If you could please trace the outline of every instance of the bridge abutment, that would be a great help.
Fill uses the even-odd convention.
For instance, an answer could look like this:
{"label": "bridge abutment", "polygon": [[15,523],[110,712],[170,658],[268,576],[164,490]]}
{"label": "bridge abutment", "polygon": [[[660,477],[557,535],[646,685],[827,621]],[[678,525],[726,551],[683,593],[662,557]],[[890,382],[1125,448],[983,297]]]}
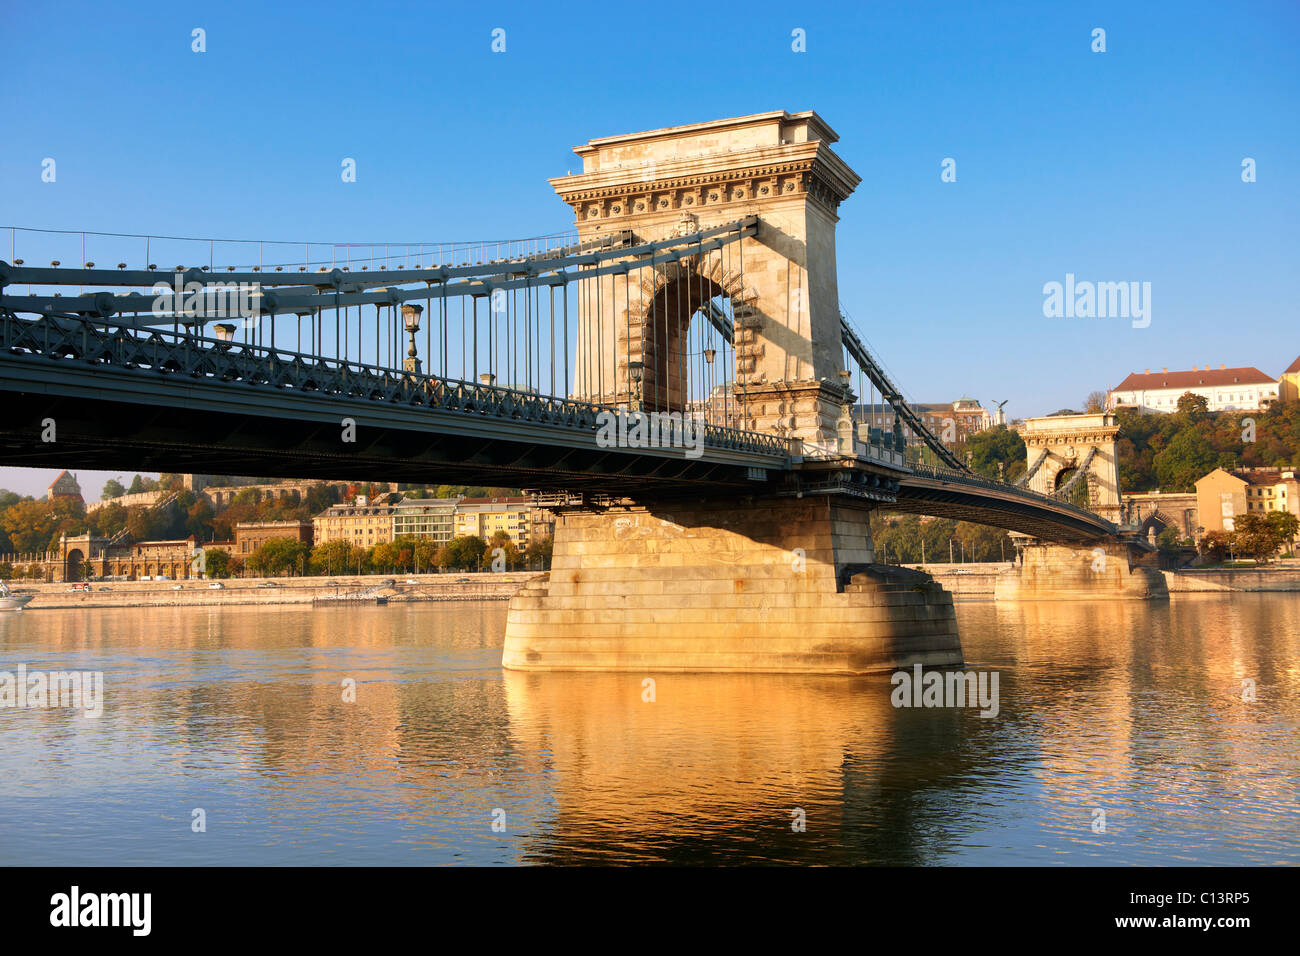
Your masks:
{"label": "bridge abutment", "polygon": [[1031,540],[1018,548],[1021,556],[1017,566],[1006,571],[995,581],[994,600],[1150,600],[1167,599],[1168,592],[1164,578],[1149,555],[1136,553],[1131,545],[1120,541],[1098,542],[1093,545],[1077,548]]}
{"label": "bridge abutment", "polygon": [[866,506],[826,496],[680,502],[594,509],[563,509],[558,513],[551,573],[517,593],[509,609],[502,665],[517,670],[591,670],[864,673],[914,665],[957,666],[963,663],[951,596],[927,574],[875,564]]}

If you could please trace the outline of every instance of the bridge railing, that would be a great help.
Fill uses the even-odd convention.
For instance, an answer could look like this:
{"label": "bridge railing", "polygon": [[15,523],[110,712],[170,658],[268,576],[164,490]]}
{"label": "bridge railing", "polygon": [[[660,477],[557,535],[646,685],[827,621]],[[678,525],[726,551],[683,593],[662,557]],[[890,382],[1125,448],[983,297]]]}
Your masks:
{"label": "bridge railing", "polygon": [[1060,498],[1048,495],[1009,483],[980,477],[968,472],[960,472],[946,468],[915,463],[907,466],[915,473],[923,476],[997,491],[1050,504],[1057,508],[1071,512],[1094,521],[1106,521],[1095,513]]}
{"label": "bridge railing", "polygon": [[[357,400],[401,404],[596,432],[601,425],[601,413],[619,413],[619,407],[434,376],[391,367],[312,355],[276,347],[204,337],[194,332],[118,325],[110,321],[68,316],[26,319],[6,310],[0,316],[0,348],[12,355],[28,354],[88,364],[277,388]],[[696,421],[704,448],[749,453],[789,461],[790,442],[779,437]]]}

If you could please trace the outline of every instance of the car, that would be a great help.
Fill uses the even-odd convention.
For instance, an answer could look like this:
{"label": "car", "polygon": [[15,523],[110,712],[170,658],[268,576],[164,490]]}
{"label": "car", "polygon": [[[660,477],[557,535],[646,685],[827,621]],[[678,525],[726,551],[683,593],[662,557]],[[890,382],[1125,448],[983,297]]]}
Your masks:
{"label": "car", "polygon": [[180,584],[176,584],[171,587],[172,591],[184,590],[184,586]]}
{"label": "car", "polygon": [[167,581],[171,580],[170,575],[158,575],[154,580],[163,581]]}
{"label": "car", "polygon": [[66,590],[71,592],[86,591],[90,590],[90,586],[88,584],[78,583],[74,583],[69,585]]}
{"label": "car", "polygon": [[109,586],[101,586],[97,589],[101,592],[105,592],[110,591],[113,589]]}
{"label": "car", "polygon": [[207,585],[207,588],[212,590],[223,589],[226,587],[222,582],[215,581]]}
{"label": "car", "polygon": [[470,578],[467,576],[463,576],[456,579],[457,583],[470,581]]}
{"label": "car", "polygon": [[972,573],[970,569],[966,568],[957,568],[953,573],[960,574],[967,574]]}
{"label": "car", "polygon": [[389,579],[385,579],[381,582],[381,586],[386,587],[394,587],[396,583],[395,579],[387,578]]}
{"label": "car", "polygon": [[407,578],[403,583],[410,585],[419,584],[420,582],[413,578]]}
{"label": "car", "polygon": [[261,581],[257,586],[261,588],[275,588],[280,586],[277,582],[271,581]]}

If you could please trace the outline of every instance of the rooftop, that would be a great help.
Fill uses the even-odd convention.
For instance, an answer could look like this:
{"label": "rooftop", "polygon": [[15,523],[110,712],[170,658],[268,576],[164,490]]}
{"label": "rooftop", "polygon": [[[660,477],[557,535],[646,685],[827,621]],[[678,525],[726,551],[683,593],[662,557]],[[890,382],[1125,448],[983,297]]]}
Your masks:
{"label": "rooftop", "polygon": [[1204,368],[1185,371],[1168,371],[1136,373],[1129,374],[1113,391],[1150,390],[1169,388],[1179,388],[1184,389],[1207,386],[1215,387],[1233,385],[1270,384],[1277,380],[1255,367],[1227,368],[1221,365],[1219,369]]}

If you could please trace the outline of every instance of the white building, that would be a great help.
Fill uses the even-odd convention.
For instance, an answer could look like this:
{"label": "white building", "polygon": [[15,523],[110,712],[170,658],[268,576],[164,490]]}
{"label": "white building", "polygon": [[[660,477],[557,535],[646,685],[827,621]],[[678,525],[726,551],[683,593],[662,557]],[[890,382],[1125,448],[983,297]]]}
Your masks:
{"label": "white building", "polygon": [[1170,371],[1166,368],[1154,373],[1149,368],[1143,373],[1132,373],[1108,393],[1108,410],[1123,406],[1134,407],[1143,412],[1175,412],[1180,397],[1188,392],[1205,397],[1210,411],[1240,410],[1257,411],[1279,399],[1279,381],[1254,367],[1228,368],[1222,365],[1218,369],[1198,368],[1188,371]]}

